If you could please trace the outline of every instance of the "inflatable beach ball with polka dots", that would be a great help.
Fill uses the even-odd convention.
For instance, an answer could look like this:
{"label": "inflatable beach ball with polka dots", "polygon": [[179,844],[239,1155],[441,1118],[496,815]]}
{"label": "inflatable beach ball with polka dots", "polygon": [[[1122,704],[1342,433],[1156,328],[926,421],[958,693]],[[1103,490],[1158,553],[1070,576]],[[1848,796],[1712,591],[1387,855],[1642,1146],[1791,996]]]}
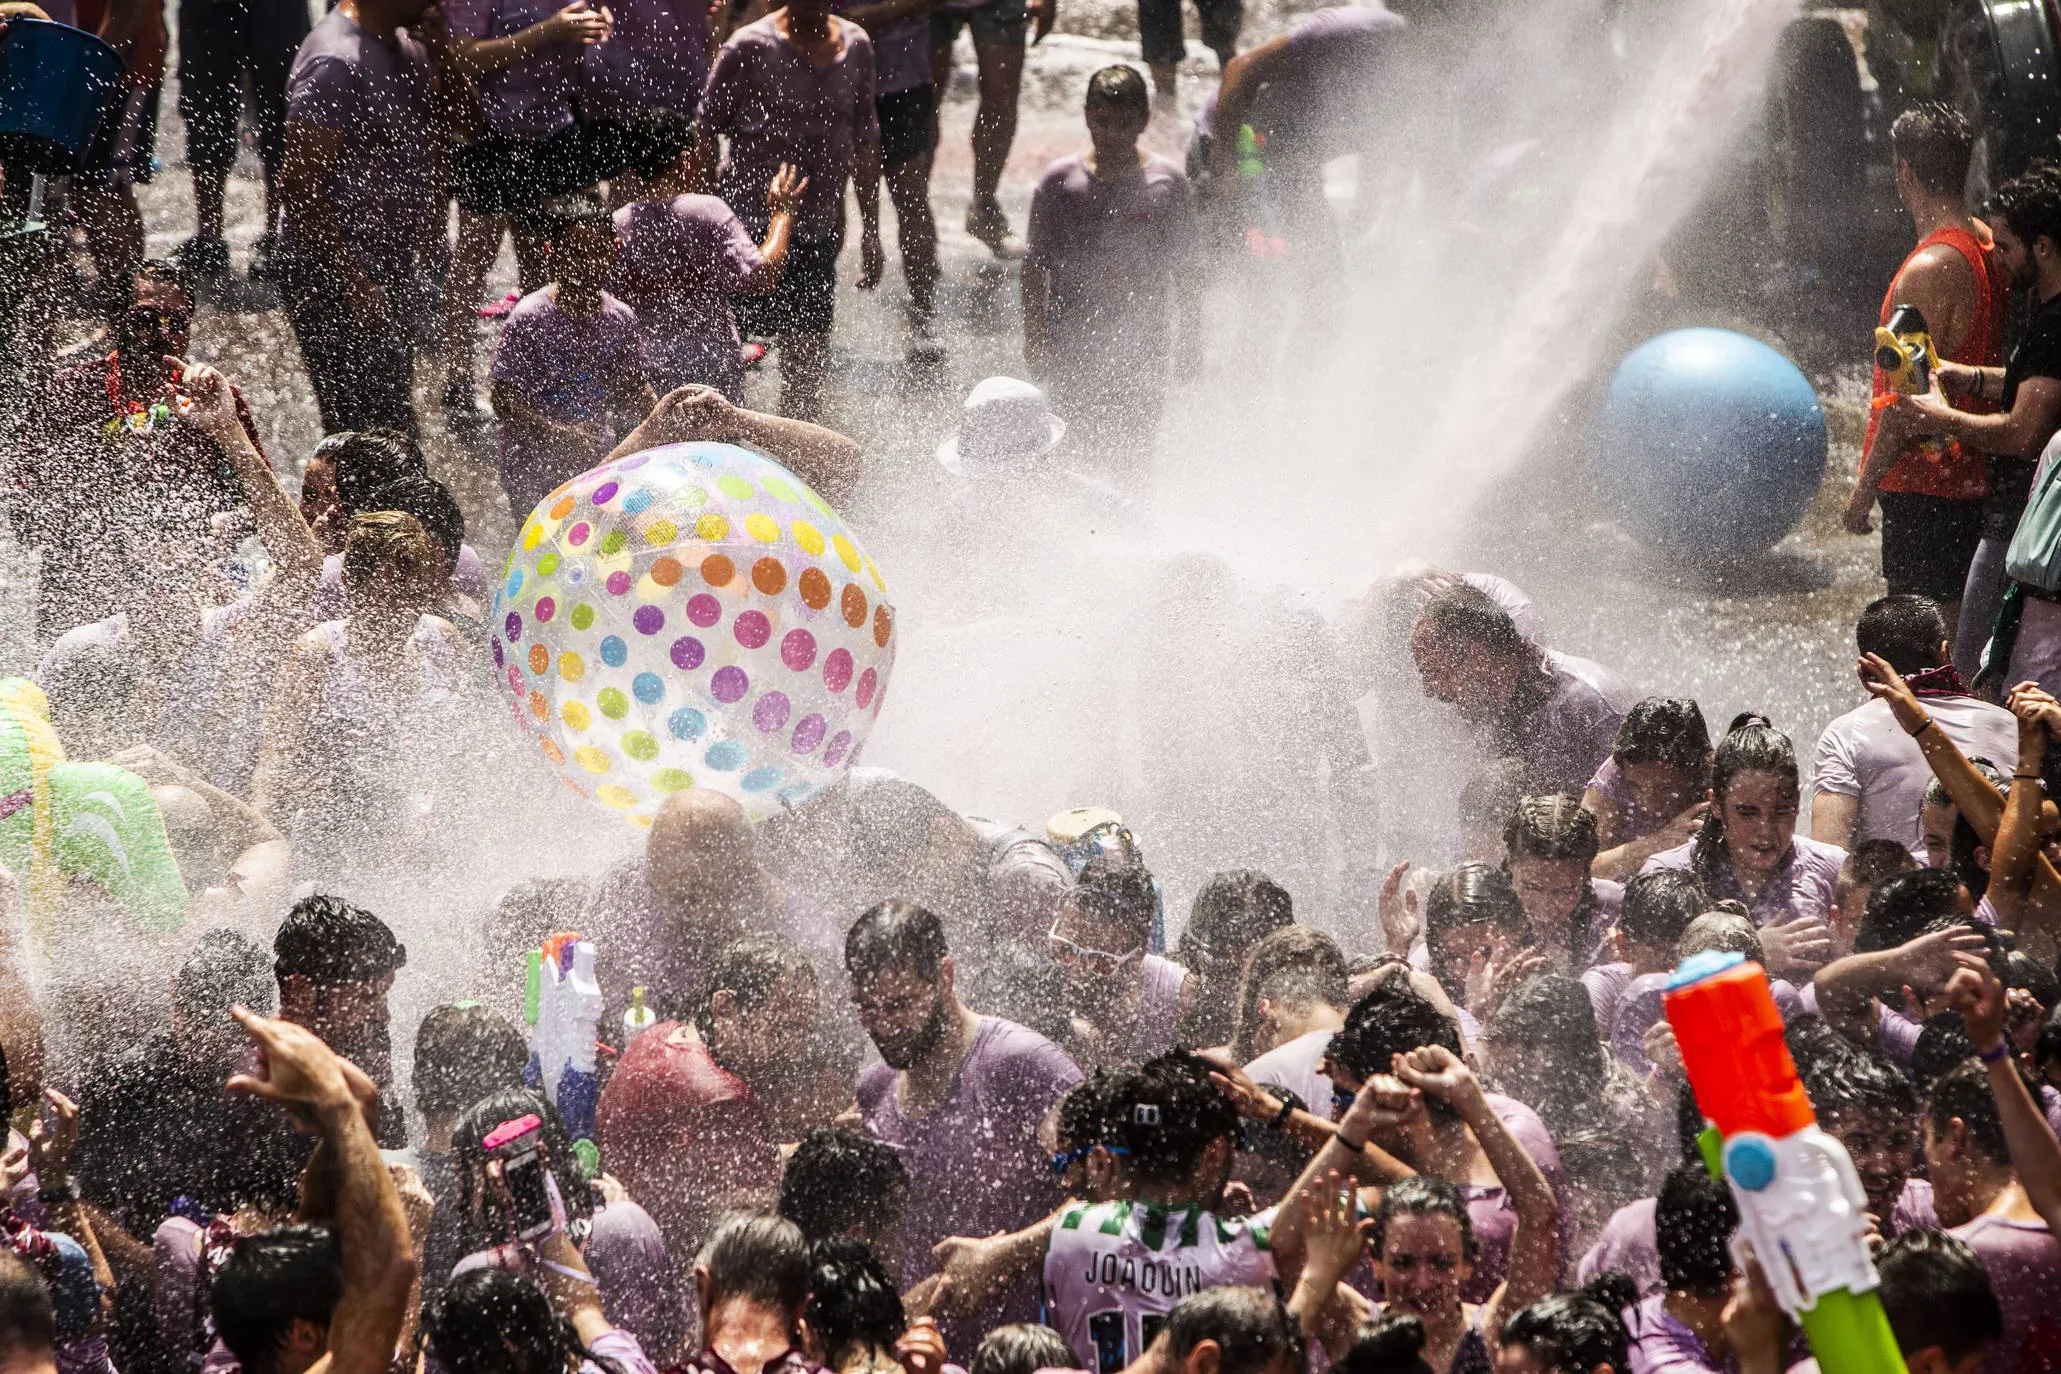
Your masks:
{"label": "inflatable beach ball with polka dots", "polygon": [[809,798],[855,762],[882,705],[894,658],[895,618],[881,573],[828,504],[776,461],[738,445],[700,442],[662,446],[610,462],[565,484],[543,500],[524,523],[494,600],[492,654],[517,718],[575,791],[646,826],[666,796],[690,788],[712,788],[738,800],[754,820]]}

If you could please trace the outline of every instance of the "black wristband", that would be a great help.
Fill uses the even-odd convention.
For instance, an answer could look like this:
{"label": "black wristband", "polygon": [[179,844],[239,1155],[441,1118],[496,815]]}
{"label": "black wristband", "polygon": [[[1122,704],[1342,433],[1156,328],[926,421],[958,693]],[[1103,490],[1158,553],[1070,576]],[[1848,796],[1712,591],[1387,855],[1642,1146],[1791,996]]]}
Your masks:
{"label": "black wristband", "polygon": [[1280,1130],[1286,1126],[1295,1108],[1295,1102],[1291,1099],[1283,1099],[1279,1111],[1268,1121],[1268,1130]]}
{"label": "black wristband", "polygon": [[1334,1140],[1350,1152],[1356,1154],[1361,1154],[1365,1152],[1366,1146],[1364,1142],[1356,1143],[1349,1140],[1340,1129],[1334,1135]]}
{"label": "black wristband", "polygon": [[61,1182],[53,1184],[39,1181],[38,1188],[38,1199],[46,1204],[59,1204],[76,1202],[80,1199],[76,1182],[68,1177]]}
{"label": "black wristband", "polygon": [[1928,729],[1933,728],[1936,724],[1935,720],[1928,716],[1926,720],[1915,730],[1908,732],[1910,737],[1914,739],[1921,735]]}

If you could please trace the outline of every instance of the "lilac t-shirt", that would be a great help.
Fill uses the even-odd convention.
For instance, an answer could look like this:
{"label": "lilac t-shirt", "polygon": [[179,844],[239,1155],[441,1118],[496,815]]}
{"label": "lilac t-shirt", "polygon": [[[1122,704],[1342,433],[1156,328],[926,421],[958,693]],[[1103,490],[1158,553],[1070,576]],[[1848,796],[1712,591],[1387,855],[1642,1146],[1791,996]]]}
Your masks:
{"label": "lilac t-shirt", "polygon": [[[1933,775],[1916,740],[1903,730],[1884,701],[1875,698],[1829,722],[1821,736],[1813,763],[1813,792],[1857,798],[1860,804],[1853,841],[1887,837],[1902,844],[1922,860],[1921,799]],[[1943,735],[1967,758],[1984,757],[2006,773],[2014,770],[2018,752],[2017,718],[2008,710],[1969,695],[1927,696],[1925,708]]]}
{"label": "lilac t-shirt", "polygon": [[596,1281],[607,1321],[631,1333],[646,1351],[669,1352],[689,1334],[688,1310],[678,1275],[656,1221],[634,1200],[607,1204],[595,1211],[584,1257]]}
{"label": "lilac t-shirt", "polygon": [[[1507,1273],[1509,1247],[1516,1225],[1516,1211],[1503,1187],[1459,1183],[1458,1189],[1466,1201],[1479,1252],[1472,1276],[1462,1288],[1463,1302],[1486,1302]],[[1567,1204],[1568,1181],[1549,1131],[1532,1107],[1502,1095],[1489,1092],[1485,1098],[1509,1132],[1533,1159],[1560,1201],[1562,1238],[1573,1215]]]}
{"label": "lilac t-shirt", "polygon": [[579,56],[578,85],[583,106],[590,115],[622,123],[643,108],[660,106],[691,117],[698,107],[708,74],[711,44],[707,5],[701,0],[611,0],[610,9],[615,23],[608,42],[585,49]]}
{"label": "lilac t-shirt", "polygon": [[1962,1226],[1951,1228],[1951,1233],[1969,1244],[1983,1262],[2003,1315],[2004,1337],[1990,1352],[1985,1363],[1985,1374],[2019,1374],[2022,1369],[2048,1370],[2061,1363],[2061,1246],[2044,1224],[1983,1215]]}
{"label": "lilac t-shirt", "polygon": [[1490,731],[1489,747],[1496,756],[1515,757],[1524,763],[1530,789],[1578,795],[1614,746],[1618,726],[1639,695],[1614,672],[1592,661],[1550,650],[1543,655],[1544,678],[1529,681],[1510,714]]}
{"label": "lilac t-shirt", "polygon": [[841,37],[841,51],[827,67],[818,69],[776,28],[775,13],[737,30],[723,46],[711,70],[700,116],[705,131],[728,136],[729,146],[719,176],[719,192],[754,233],[763,232],[769,217],[764,193],[782,162],[794,165],[809,181],[794,230],[796,240],[815,242],[838,239],[843,232],[845,188],[862,146],[879,143],[873,46],[866,32],[845,20],[834,21]]}
{"label": "lilac t-shirt", "polygon": [[[526,141],[540,141],[572,126],[575,120],[574,89],[582,48],[573,44],[553,43],[498,70],[479,77],[476,82],[482,116],[492,132]],[[446,22],[452,36],[477,41],[508,36],[552,17],[563,7],[563,0],[444,0]]]}
{"label": "lilac t-shirt", "polygon": [[[325,171],[320,195],[331,205],[345,245],[364,271],[390,289],[410,281],[418,254],[433,237],[440,207],[434,200],[432,64],[423,44],[404,30],[390,44],[368,34],[340,9],[332,9],[302,42],[287,82],[288,119],[346,135],[337,155]],[[292,208],[282,222],[282,241],[292,243],[299,238]]]}
{"label": "lilac t-shirt", "polygon": [[1386,83],[1379,64],[1408,26],[1405,20],[1375,3],[1345,5],[1317,10],[1294,25],[1288,33],[1291,74],[1278,84],[1284,87],[1265,102],[1273,159],[1311,165],[1356,149],[1368,131],[1373,99]]}
{"label": "lilac t-shirt", "polygon": [[1736,1361],[1729,1358],[1720,1364],[1690,1328],[1665,1310],[1665,1293],[1648,1296],[1625,1312],[1630,1374],[1693,1374],[1697,1371],[1737,1370]]}
{"label": "lilac t-shirt", "polygon": [[618,252],[610,284],[613,294],[634,309],[647,365],[660,393],[693,382],[717,387],[734,401],[742,400],[741,341],[730,302],[765,261],[738,216],[719,197],[687,193],[668,201],[637,202],[615,211]]}
{"label": "lilac t-shirt", "polygon": [[1026,238],[1026,262],[1043,270],[1050,279],[1044,309],[1051,343],[1060,363],[1099,372],[1116,365],[1163,364],[1169,350],[1174,277],[1188,257],[1196,227],[1192,189],[1184,172],[1168,158],[1149,152],[1137,174],[1104,179],[1091,172],[1083,155],[1073,154],[1052,163],[1033,193]]}
{"label": "lilac t-shirt", "polygon": [[[930,62],[930,17],[927,12],[891,21],[883,28],[866,30],[874,46],[877,99],[932,85]],[[833,0],[833,8],[840,14],[865,0]]]}
{"label": "lilac t-shirt", "polygon": [[[510,312],[492,357],[492,380],[515,391],[528,405],[555,420],[582,424],[605,414],[611,388],[626,378],[642,378],[645,370],[635,311],[604,291],[599,314],[594,319],[577,319],[558,309],[554,287],[548,286],[527,294]],[[561,471],[568,459],[503,425],[500,454],[503,474],[522,474],[547,489],[584,469],[579,467]]]}
{"label": "lilac t-shirt", "polygon": [[[1051,1108],[1082,1076],[1066,1052],[1029,1028],[999,1018],[983,1017],[973,1042],[943,1101],[922,1118],[904,1115],[898,1100],[896,1071],[875,1061],[858,1078],[857,1099],[867,1132],[897,1150],[912,1182],[901,1242],[902,1287],[906,1288],[933,1272],[932,1248],[945,1237],[1015,1231],[1049,1214],[1064,1200],[1037,1141],[1038,1128]],[[978,1321],[947,1324],[947,1342],[952,1351],[971,1351],[988,1329],[1004,1321],[1035,1320],[1037,1283],[1026,1278],[1000,1310],[983,1313]]]}
{"label": "lilac t-shirt", "polygon": [[[1748,903],[1732,874],[1729,862],[1720,862],[1717,881],[1711,897],[1744,901],[1757,927],[1779,919],[1811,914],[1825,920],[1836,904],[1837,877],[1847,853],[1844,849],[1797,834],[1793,840],[1790,855],[1779,870],[1764,883],[1758,896]],[[1641,871],[1691,871],[1695,841],[1657,854],[1649,858]]]}

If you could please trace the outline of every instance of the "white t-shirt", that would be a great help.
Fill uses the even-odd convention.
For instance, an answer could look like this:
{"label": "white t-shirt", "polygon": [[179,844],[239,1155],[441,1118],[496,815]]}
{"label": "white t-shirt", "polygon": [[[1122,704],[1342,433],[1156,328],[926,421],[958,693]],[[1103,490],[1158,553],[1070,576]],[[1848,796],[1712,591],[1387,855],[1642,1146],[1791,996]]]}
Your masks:
{"label": "white t-shirt", "polygon": [[1245,1066],[1246,1073],[1258,1084],[1275,1084],[1295,1092],[1302,1098],[1306,1110],[1321,1119],[1331,1119],[1333,1080],[1318,1072],[1317,1065],[1324,1056],[1334,1032],[1320,1029],[1292,1039],[1257,1057]]}
{"label": "white t-shirt", "polygon": [[[1860,798],[1860,811],[1850,848],[1865,839],[1886,838],[1902,843],[1923,861],[1923,847],[1919,812],[1924,790],[1932,775],[1917,742],[1898,725],[1886,702],[1874,699],[1832,720],[1821,735],[1813,767],[1814,791]],[[1965,756],[1986,758],[2007,774],[2015,768],[2018,750],[2017,720],[2008,710],[1973,697],[1956,695],[1924,697],[1924,707],[1945,737]]]}
{"label": "white t-shirt", "polygon": [[1092,1374],[1115,1374],[1136,1361],[1155,1337],[1167,1313],[1184,1297],[1220,1285],[1264,1286],[1276,1276],[1269,1241],[1272,1213],[1250,1218],[1221,1218],[1197,1205],[1171,1206],[1139,1201],[1119,1200],[1093,1204],[1075,1203],[1064,1209],[1051,1234],[1042,1272],[1046,1322],[1066,1339],[1080,1367]]}

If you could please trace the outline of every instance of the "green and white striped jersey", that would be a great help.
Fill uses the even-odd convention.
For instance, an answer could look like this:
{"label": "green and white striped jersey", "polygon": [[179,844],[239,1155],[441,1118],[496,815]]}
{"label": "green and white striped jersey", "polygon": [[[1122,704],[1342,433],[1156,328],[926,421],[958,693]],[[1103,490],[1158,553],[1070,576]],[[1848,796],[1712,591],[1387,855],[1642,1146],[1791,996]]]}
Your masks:
{"label": "green and white striped jersey", "polygon": [[1269,1242],[1272,1211],[1253,1218],[1222,1218],[1199,1206],[1119,1200],[1092,1204],[1074,1203],[1063,1211],[1050,1236],[1042,1274],[1047,1323],[1063,1334],[1083,1368],[1098,1374],[1115,1374],[1143,1354],[1171,1309],[1188,1295],[1219,1285],[1265,1286],[1276,1277]]}

